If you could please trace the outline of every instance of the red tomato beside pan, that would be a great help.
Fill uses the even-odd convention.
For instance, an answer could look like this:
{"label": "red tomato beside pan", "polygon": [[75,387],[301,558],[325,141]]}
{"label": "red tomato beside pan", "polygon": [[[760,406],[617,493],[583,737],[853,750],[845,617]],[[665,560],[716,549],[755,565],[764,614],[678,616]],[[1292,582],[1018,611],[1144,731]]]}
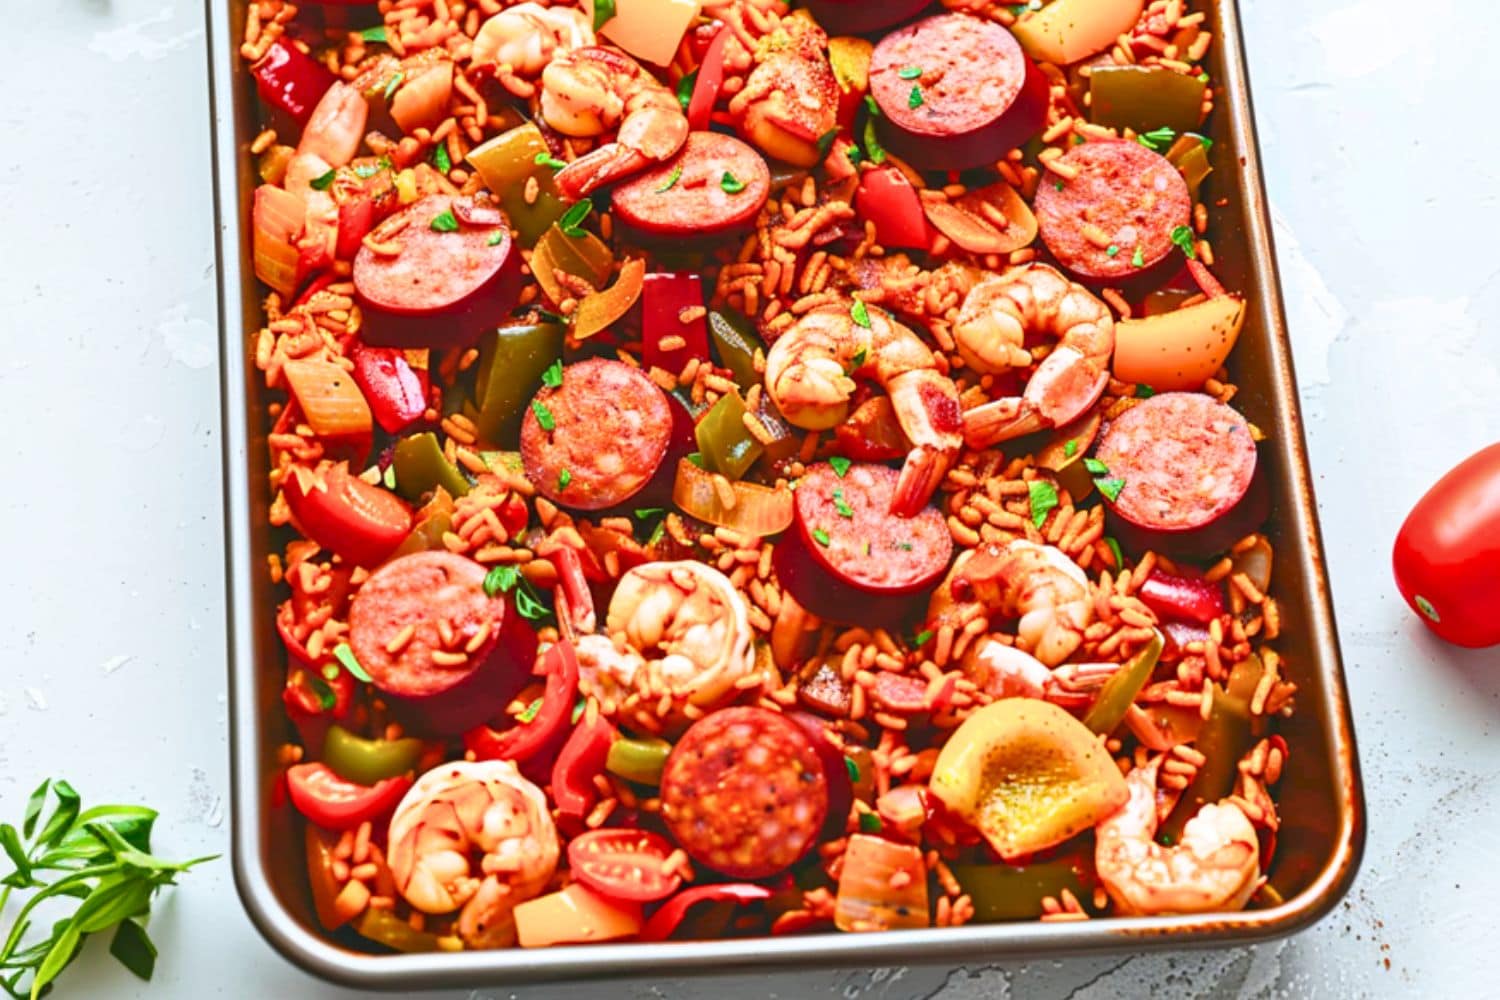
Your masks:
{"label": "red tomato beside pan", "polygon": [[1454,644],[1473,648],[1500,645],[1500,442],[1483,449],[1451,470],[1417,502],[1398,533],[1393,552],[1393,566],[1397,585],[1404,599],[1436,635]]}

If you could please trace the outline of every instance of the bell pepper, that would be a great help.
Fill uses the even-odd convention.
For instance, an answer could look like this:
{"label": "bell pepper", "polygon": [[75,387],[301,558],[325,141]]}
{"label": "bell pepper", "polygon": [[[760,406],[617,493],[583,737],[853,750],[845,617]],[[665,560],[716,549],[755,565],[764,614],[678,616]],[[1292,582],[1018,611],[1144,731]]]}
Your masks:
{"label": "bell pepper", "polygon": [[915,189],[899,169],[892,166],[884,166],[863,172],[855,196],[855,206],[859,217],[874,222],[878,243],[887,248],[927,249],[933,242],[933,233]]}
{"label": "bell pepper", "polygon": [[331,463],[326,461],[311,470],[299,465],[291,465],[284,479],[282,492],[296,526],[309,538],[353,565],[372,567],[380,564],[410,533],[412,521],[411,512],[404,502],[386,490],[350,474],[345,463]]}
{"label": "bell pepper", "polygon": [[388,159],[363,158],[339,170],[329,190],[338,208],[338,217],[335,255],[339,260],[352,261],[359,250],[366,235],[382,220],[400,206],[395,184],[395,174]]}
{"label": "bell pepper", "polygon": [[834,921],[841,931],[861,931],[924,928],[930,925],[927,872],[921,848],[910,844],[899,844],[873,835],[858,833],[849,838],[840,873]]}
{"label": "bell pepper", "polygon": [[465,747],[479,759],[529,760],[558,743],[569,727],[578,685],[578,664],[572,643],[565,640],[554,644],[538,662],[537,670],[546,676],[542,705],[531,722],[517,724],[503,731],[498,731],[486,724],[476,727],[463,735]]}
{"label": "bell pepper", "polygon": [[341,365],[325,360],[302,359],[285,362],[282,373],[306,421],[322,443],[329,458],[346,458],[354,467],[363,467],[373,441],[373,425],[371,411],[355,379]]}
{"label": "bell pepper", "polygon": [[764,451],[763,447],[744,425],[743,418],[748,409],[737,391],[730,391],[721,396],[694,427],[698,451],[703,460],[703,467],[709,471],[720,473],[732,481],[739,480]]}
{"label": "bell pepper", "polygon": [[697,886],[681,891],[669,899],[652,916],[640,931],[639,939],[646,942],[668,940],[677,931],[693,907],[701,903],[728,902],[741,906],[766,901],[773,895],[772,890],[764,886],[747,883],[722,883]]}
{"label": "bell pepper", "polygon": [[[568,206],[559,194],[554,180],[555,168],[547,163],[552,154],[539,128],[528,122],[492,138],[469,152],[465,159],[483,179],[487,187],[498,198],[509,223],[517,232],[522,245],[531,248],[566,211]],[[536,180],[535,198],[528,204],[525,194],[528,180]]]}
{"label": "bell pepper", "polygon": [[480,344],[480,357],[476,372],[476,425],[482,440],[495,442],[515,440],[527,405],[541,383],[542,375],[562,354],[564,334],[561,326],[549,323],[501,327],[486,335]]}
{"label": "bell pepper", "polygon": [[846,131],[852,129],[858,112],[869,89],[869,75],[873,49],[872,43],[864,38],[849,36],[837,36],[829,39],[828,46],[829,61],[839,90],[837,121],[840,128]]}
{"label": "bell pepper", "polygon": [[634,738],[620,738],[609,747],[604,769],[622,778],[639,784],[654,785],[659,784],[666,760],[672,749],[672,744],[657,738],[640,739]]}
{"label": "bell pepper", "polygon": [[373,785],[384,779],[402,775],[414,769],[424,750],[423,740],[411,737],[394,740],[364,739],[337,725],[332,725],[324,738],[322,760],[343,779],[363,785]]}
{"label": "bell pepper", "polygon": [[353,929],[363,937],[402,953],[415,953],[445,950],[438,936],[429,932],[416,930],[407,922],[386,909],[366,909]]}
{"label": "bell pepper", "polygon": [[467,495],[471,487],[469,482],[460,470],[445,457],[434,433],[424,432],[403,438],[395,446],[392,459],[396,480],[396,490],[403,496],[414,501],[440,487],[456,498]]}
{"label": "bell pepper", "polygon": [[596,943],[636,935],[642,929],[642,908],[640,903],[610,899],[575,882],[560,891],[521,903],[514,908],[514,915],[519,945],[524,948],[542,947],[565,943]]}
{"label": "bell pepper", "polygon": [[1240,760],[1255,745],[1257,727],[1250,713],[1250,703],[1263,671],[1263,663],[1253,654],[1232,668],[1226,687],[1214,689],[1210,713],[1198,733],[1194,746],[1206,759],[1178,800],[1177,804],[1161,825],[1158,835],[1174,843],[1180,840],[1183,829],[1204,804],[1217,802],[1233,792]]}
{"label": "bell pepper", "polygon": [[732,372],[734,380],[743,392],[762,382],[762,374],[756,370],[754,358],[758,350],[764,356],[765,345],[757,334],[753,325],[743,316],[729,309],[714,309],[707,314],[707,328],[718,364]]}
{"label": "bell pepper", "polygon": [[1175,576],[1157,569],[1145,580],[1139,590],[1138,597],[1160,617],[1206,624],[1220,617],[1225,611],[1222,587],[1198,577]]}
{"label": "bell pepper", "polygon": [[[559,225],[554,224],[539,239],[536,250],[550,266],[581,279],[596,289],[604,288],[613,271],[615,261],[612,251],[592,232],[580,229],[575,236],[564,233]],[[534,264],[533,269],[539,283],[550,299],[556,302],[567,296],[551,273],[545,273]]]}
{"label": "bell pepper", "polygon": [[300,125],[306,125],[320,99],[336,80],[333,74],[320,62],[297,49],[284,39],[276,39],[251,69],[259,96],[268,104],[287,113]]}
{"label": "bell pepper", "polygon": [[893,405],[887,396],[881,395],[867,399],[852,411],[846,420],[835,428],[835,436],[840,454],[859,461],[885,462],[902,458],[912,451],[910,442],[897,421]]}
{"label": "bell pepper", "polygon": [[1188,186],[1190,197],[1195,202],[1199,200],[1199,194],[1202,183],[1212,171],[1208,155],[1210,142],[1202,136],[1186,131],[1176,139],[1164,156],[1179,170]]}
{"label": "bell pepper", "polygon": [[305,848],[308,879],[314,903],[314,908],[320,924],[327,930],[335,930],[347,922],[347,918],[340,915],[334,904],[343,886],[333,874],[334,849],[339,836],[310,823],[305,826]]}
{"label": "bell pepper", "polygon": [[1161,632],[1156,632],[1151,641],[1130,660],[1123,664],[1104,684],[1083,720],[1083,724],[1094,733],[1107,736],[1119,726],[1136,697],[1149,680],[1163,650],[1164,640]]}
{"label": "bell pepper", "polygon": [[1043,897],[1059,898],[1065,889],[1086,905],[1092,898],[1091,890],[1085,886],[1083,874],[1087,869],[1078,857],[1068,857],[1021,865],[989,864],[951,865],[952,873],[973,903],[975,923],[1033,919],[1041,914]]}
{"label": "bell pepper", "polygon": [[616,727],[601,715],[589,721],[586,717],[580,721],[562,747],[553,768],[551,786],[552,796],[561,814],[578,818],[586,816],[598,797],[593,778],[604,772],[609,751],[620,735]]}
{"label": "bell pepper", "polygon": [[444,550],[443,537],[452,527],[453,499],[440,485],[425,505],[417,511],[413,528],[406,538],[390,556],[395,558],[416,552]]}
{"label": "bell pepper", "polygon": [[1097,65],[1090,72],[1090,118],[1093,123],[1109,128],[1129,128],[1142,133],[1161,127],[1183,132],[1196,128],[1201,121],[1205,83],[1197,77],[1161,67],[1146,67],[1134,65]]}
{"label": "bell pepper", "polygon": [[427,408],[427,373],[413,368],[403,350],[359,345],[354,350],[354,377],[371,409],[375,420],[388,434],[398,434],[421,419]]}
{"label": "bell pepper", "polygon": [[690,130],[701,131],[709,128],[710,116],[722,88],[724,77],[725,49],[732,32],[728,27],[722,27],[710,43],[697,70],[692,92],[685,112]]}
{"label": "bell pepper", "polygon": [[413,778],[405,775],[384,779],[370,786],[344,780],[323,762],[311,762],[292,766],[287,772],[288,789],[292,803],[303,816],[322,827],[335,830],[352,829],[367,820],[374,820],[390,812],[412,786]]}
{"label": "bell pepper", "polygon": [[626,315],[640,298],[644,282],[645,262],[641,257],[625,260],[615,281],[607,287],[587,294],[578,300],[577,308],[572,317],[571,336],[578,341],[585,340],[603,331]]}
{"label": "bell pepper", "polygon": [[978,830],[1005,860],[1017,858],[1048,848],[1090,828],[1126,803],[1129,793],[1123,777],[1095,734],[1062,708],[1039,699],[1015,698],[998,700],[974,713],[950,736],[939,755],[929,784],[934,794],[952,812]]}
{"label": "bell pepper", "polygon": [[[709,361],[709,338],[706,320],[701,277],[697,273],[679,272],[658,272],[645,275],[641,296],[642,312],[642,360],[645,365],[658,367],[673,374],[680,372],[693,359]],[[664,350],[660,342],[669,337],[678,337],[684,341],[682,346]],[[699,314],[691,321],[683,322],[680,315],[689,308]]]}

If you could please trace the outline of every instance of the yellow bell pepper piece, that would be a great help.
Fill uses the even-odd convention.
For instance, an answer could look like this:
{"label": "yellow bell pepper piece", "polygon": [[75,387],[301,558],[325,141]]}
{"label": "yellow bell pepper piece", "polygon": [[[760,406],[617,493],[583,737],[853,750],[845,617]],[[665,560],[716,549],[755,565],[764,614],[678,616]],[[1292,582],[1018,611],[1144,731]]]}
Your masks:
{"label": "yellow bell pepper piece", "polygon": [[564,943],[589,943],[612,940],[637,935],[642,928],[642,909],[640,904],[609,899],[575,883],[559,891],[520,904],[513,910],[519,944],[523,947],[541,947]]}

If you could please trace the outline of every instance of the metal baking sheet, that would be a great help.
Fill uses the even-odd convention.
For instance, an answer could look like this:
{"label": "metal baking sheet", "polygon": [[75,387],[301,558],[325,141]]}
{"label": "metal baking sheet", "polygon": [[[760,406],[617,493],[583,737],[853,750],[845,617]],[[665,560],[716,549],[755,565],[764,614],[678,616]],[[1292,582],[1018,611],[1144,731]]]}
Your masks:
{"label": "metal baking sheet", "polygon": [[300,827],[289,806],[271,806],[285,726],[281,717],[282,652],[273,624],[277,597],[264,569],[271,546],[266,494],[268,394],[250,359],[250,333],[260,327],[261,290],[254,279],[247,216],[256,179],[247,150],[259,127],[253,82],[237,52],[246,0],[207,0],[220,303],[220,341],[234,875],[247,914],[276,951],[314,975],[356,987],[397,990],[507,984],[588,977],[676,975],[776,967],[978,962],[1020,957],[1247,943],[1286,935],[1319,919],[1340,900],[1354,877],[1364,843],[1365,813],[1353,732],[1308,465],[1262,178],[1235,2],[1215,0],[1208,9],[1217,41],[1207,61],[1220,91],[1210,133],[1215,141],[1213,191],[1228,203],[1211,211],[1217,272],[1228,287],[1244,290],[1252,308],[1231,365],[1241,392],[1235,403],[1270,436],[1261,455],[1270,467],[1274,509],[1267,531],[1276,548],[1273,590],[1282,604],[1284,672],[1299,685],[1297,714],[1281,729],[1293,752],[1278,791],[1283,823],[1271,881],[1287,901],[1278,907],[1226,915],[1099,919],[1075,923],[974,924],[959,928],[750,939],[397,955],[361,951],[356,938],[329,935],[316,924],[306,883]]}

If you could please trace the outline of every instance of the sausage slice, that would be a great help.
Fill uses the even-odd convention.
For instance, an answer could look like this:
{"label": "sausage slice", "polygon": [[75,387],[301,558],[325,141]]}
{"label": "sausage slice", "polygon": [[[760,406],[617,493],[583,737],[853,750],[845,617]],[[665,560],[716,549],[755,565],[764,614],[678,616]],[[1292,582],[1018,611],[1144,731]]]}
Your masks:
{"label": "sausage slice", "polygon": [[660,237],[716,236],[749,224],[765,204],[770,192],[770,172],[763,157],[752,147],[733,136],[709,132],[691,132],[678,156],[619,185],[613,193],[613,210],[622,221],[639,232]]}

